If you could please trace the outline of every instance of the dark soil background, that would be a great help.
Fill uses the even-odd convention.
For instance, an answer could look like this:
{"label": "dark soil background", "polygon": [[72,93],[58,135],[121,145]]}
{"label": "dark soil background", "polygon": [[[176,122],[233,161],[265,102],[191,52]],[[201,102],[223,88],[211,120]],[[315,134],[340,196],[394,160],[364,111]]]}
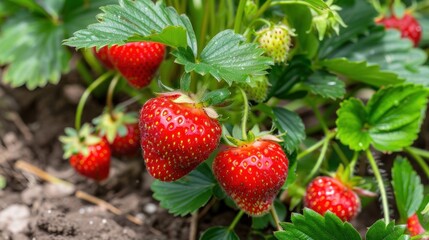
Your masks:
{"label": "dark soil background", "polygon": [[[228,226],[237,212],[219,203],[198,217],[196,234],[190,234],[192,216],[181,217],[172,216],[153,199],[150,185],[153,180],[144,169],[144,163],[141,158],[121,160],[113,158],[110,178],[104,182],[97,184],[78,175],[74,171],[62,157],[62,148],[57,138],[64,133],[64,127],[73,127],[76,105],[85,87],[77,80],[77,73],[65,75],[59,85],[49,85],[44,88],[31,91],[21,88],[14,89],[0,84],[0,174],[7,179],[7,187],[0,191],[0,239],[30,240],[76,239],[80,240],[163,239],[192,239],[191,235],[198,238],[205,229],[218,225]],[[142,221],[143,225],[137,225],[127,220],[125,216],[115,215],[100,207],[79,199],[73,195],[78,189],[98,197],[119,208],[122,212],[135,216]],[[21,171],[15,167],[16,161],[26,161],[46,171],[52,175],[66,180],[74,184],[73,189],[45,182],[31,174]],[[383,217],[378,202],[374,202],[365,208],[353,224],[362,232],[377,219]],[[104,99],[92,98],[86,105],[83,121],[89,121],[102,111]],[[235,230],[242,239],[263,239],[250,233],[251,218],[245,216]],[[274,228],[268,228],[265,232],[270,233]],[[422,139],[422,144],[428,143]],[[141,106],[133,106],[137,109]]]}

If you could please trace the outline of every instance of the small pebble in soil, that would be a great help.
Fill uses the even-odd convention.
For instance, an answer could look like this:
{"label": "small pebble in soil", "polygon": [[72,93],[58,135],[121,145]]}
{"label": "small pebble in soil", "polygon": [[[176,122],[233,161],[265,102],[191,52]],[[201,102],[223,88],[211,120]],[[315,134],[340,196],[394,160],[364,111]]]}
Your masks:
{"label": "small pebble in soil", "polygon": [[152,203],[149,203],[144,206],[144,211],[149,214],[154,214],[157,210],[158,209],[157,205]]}
{"label": "small pebble in soil", "polygon": [[6,208],[0,212],[0,233],[2,231],[1,230],[5,230],[9,231],[13,233],[19,233],[24,231],[28,227],[30,214],[30,210],[27,206],[18,204],[13,204]]}

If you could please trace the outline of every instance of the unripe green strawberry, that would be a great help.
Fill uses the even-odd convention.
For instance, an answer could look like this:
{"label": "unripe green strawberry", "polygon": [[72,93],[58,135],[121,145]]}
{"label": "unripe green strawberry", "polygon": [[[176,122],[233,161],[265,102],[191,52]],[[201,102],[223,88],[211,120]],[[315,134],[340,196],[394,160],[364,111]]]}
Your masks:
{"label": "unripe green strawberry", "polygon": [[254,86],[252,86],[246,83],[240,83],[239,86],[241,88],[245,91],[246,94],[249,99],[258,102],[262,102],[266,99],[268,90],[269,84],[268,78],[265,76],[258,76],[253,78],[254,82]]}
{"label": "unripe green strawberry", "polygon": [[275,63],[281,63],[286,61],[290,50],[292,38],[290,37],[294,35],[292,28],[291,30],[287,25],[283,24],[278,24],[270,27],[264,28],[260,30],[256,33],[257,35],[257,40],[261,48],[265,50],[266,54],[271,57],[272,57]]}

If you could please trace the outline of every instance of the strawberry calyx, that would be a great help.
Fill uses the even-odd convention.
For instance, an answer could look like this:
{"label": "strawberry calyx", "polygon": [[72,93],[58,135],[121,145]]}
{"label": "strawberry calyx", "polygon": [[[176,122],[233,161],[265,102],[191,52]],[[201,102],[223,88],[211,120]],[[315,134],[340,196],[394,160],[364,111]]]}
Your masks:
{"label": "strawberry calyx", "polygon": [[339,181],[346,187],[354,192],[360,196],[370,197],[374,197],[378,195],[377,194],[366,189],[361,186],[363,186],[365,181],[362,177],[354,176],[352,174],[350,166],[344,167],[341,163],[337,170],[334,174],[331,174],[331,176]]}
{"label": "strawberry calyx", "polygon": [[274,130],[275,129],[273,129],[269,131],[260,131],[259,126],[255,125],[252,129],[248,131],[244,138],[242,134],[242,132],[238,126],[235,126],[231,134],[225,126],[222,127],[223,131],[222,132],[222,138],[226,143],[227,145],[237,147],[243,146],[254,142],[258,140],[263,140],[275,142],[280,142],[284,141],[280,138],[283,135],[274,135],[272,134]]}
{"label": "strawberry calyx", "polygon": [[96,130],[100,136],[104,136],[109,143],[113,143],[116,136],[122,137],[127,135],[128,131],[127,126],[129,124],[133,124],[138,122],[138,114],[135,112],[129,112],[125,113],[123,108],[117,107],[110,113],[106,110],[103,114],[93,120],[93,124],[96,126]]}
{"label": "strawberry calyx", "polygon": [[102,139],[94,134],[94,129],[88,124],[84,124],[78,132],[76,129],[70,128],[65,128],[65,135],[60,137],[59,139],[63,146],[64,153],[63,158],[67,159],[73,155],[81,153],[84,156],[88,156],[89,152],[88,147],[95,144],[99,143]]}

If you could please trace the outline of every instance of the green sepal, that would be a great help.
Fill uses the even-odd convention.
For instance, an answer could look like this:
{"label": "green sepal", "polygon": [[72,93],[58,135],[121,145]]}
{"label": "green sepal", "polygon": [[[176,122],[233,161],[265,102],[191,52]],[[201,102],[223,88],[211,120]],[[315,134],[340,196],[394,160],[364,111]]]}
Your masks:
{"label": "green sepal", "polygon": [[112,113],[112,115],[106,110],[103,114],[93,120],[93,124],[96,125],[96,130],[100,136],[105,136],[109,143],[113,142],[116,136],[123,136],[127,135],[128,131],[126,125],[129,124],[133,124],[138,122],[137,113],[135,112],[131,112],[125,113],[122,108],[115,108]]}
{"label": "green sepal", "polygon": [[72,128],[65,128],[65,135],[59,137],[60,142],[63,144],[63,152],[64,150],[63,158],[66,159],[72,156],[72,155],[80,153],[86,157],[89,153],[88,146],[94,145],[101,141],[100,137],[93,135],[93,128],[88,124],[84,124],[81,128],[79,132]]}

